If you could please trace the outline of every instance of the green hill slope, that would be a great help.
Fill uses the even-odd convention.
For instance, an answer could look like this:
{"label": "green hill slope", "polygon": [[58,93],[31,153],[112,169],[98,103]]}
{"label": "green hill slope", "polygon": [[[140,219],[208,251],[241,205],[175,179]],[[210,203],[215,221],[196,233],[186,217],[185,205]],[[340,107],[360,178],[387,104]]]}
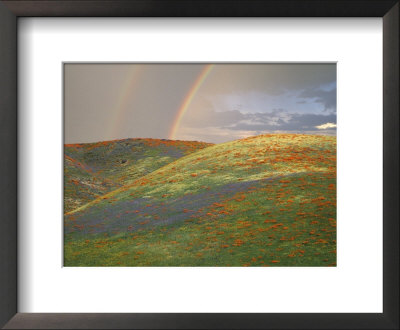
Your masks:
{"label": "green hill slope", "polygon": [[244,265],[313,266],[335,265],[336,259],[336,138],[325,136],[295,135],[264,135],[208,147],[181,158],[111,192],[83,206],[65,217],[65,265],[69,265],[188,266],[240,266]]}
{"label": "green hill slope", "polygon": [[127,139],[123,140],[94,143],[65,145],[64,170],[65,212],[69,212],[78,207],[108,192],[131,182],[185,155],[211,145],[207,143],[189,141],[174,141],[151,139]]}

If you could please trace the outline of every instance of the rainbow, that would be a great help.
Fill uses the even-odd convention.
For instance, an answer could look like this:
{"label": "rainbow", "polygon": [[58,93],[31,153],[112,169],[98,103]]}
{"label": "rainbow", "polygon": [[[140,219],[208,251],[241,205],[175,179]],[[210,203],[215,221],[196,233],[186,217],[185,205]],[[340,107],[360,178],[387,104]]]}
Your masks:
{"label": "rainbow", "polygon": [[182,120],[196,94],[208,76],[213,68],[213,64],[207,64],[203,69],[193,84],[189,91],[186,95],[176,115],[172,126],[168,136],[168,139],[172,140],[175,139],[176,134]]}
{"label": "rainbow", "polygon": [[124,118],[123,114],[127,109],[127,103],[131,95],[135,85],[138,79],[143,68],[143,65],[132,65],[127,72],[126,77],[112,111],[112,116],[109,127],[107,132],[107,136],[109,140],[114,138],[118,136],[121,124],[121,122]]}

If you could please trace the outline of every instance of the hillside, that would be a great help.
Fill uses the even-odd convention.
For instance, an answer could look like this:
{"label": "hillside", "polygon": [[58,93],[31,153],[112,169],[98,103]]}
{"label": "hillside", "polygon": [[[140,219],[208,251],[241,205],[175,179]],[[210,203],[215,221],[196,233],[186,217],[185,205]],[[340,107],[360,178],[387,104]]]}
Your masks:
{"label": "hillside", "polygon": [[[65,216],[65,266],[89,265],[162,266],[321,266],[336,265],[336,137],[304,135],[263,135],[217,145],[213,145],[189,154],[134,180],[125,181],[124,185],[86,204]],[[107,177],[124,177],[122,172]]]}
{"label": "hillside", "polygon": [[129,183],[181,157],[211,145],[207,143],[192,141],[174,141],[151,139],[126,139],[121,140],[82,144],[73,144],[65,145],[64,170],[65,212],[69,212],[112,190]]}

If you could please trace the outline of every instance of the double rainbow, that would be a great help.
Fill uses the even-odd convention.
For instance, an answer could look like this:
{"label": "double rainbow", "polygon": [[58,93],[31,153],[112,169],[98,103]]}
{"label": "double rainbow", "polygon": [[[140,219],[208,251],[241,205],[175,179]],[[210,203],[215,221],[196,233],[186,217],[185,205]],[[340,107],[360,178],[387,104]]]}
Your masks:
{"label": "double rainbow", "polygon": [[[125,81],[116,102],[112,112],[113,116],[111,119],[107,135],[109,139],[113,138],[118,135],[124,116],[124,112],[127,111],[127,104],[134,90],[134,88],[143,69],[143,65],[133,65],[127,73]],[[183,100],[178,110],[168,135],[168,139],[174,140],[182,120],[196,94],[212,70],[214,66],[213,64],[207,64],[201,71]]]}

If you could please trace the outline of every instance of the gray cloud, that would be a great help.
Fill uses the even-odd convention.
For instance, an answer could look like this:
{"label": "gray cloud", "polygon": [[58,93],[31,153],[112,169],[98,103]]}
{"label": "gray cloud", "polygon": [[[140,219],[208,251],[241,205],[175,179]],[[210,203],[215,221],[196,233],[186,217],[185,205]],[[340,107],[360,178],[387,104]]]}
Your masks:
{"label": "gray cloud", "polygon": [[331,84],[336,82],[336,64],[292,64],[266,63],[261,66],[256,64],[221,64],[215,67],[212,74],[218,75],[224,78],[218,81],[211,81],[204,88],[204,92],[208,92],[224,94],[240,92],[244,93],[248,91],[252,92],[257,91],[271,95],[279,95],[291,90],[315,89],[323,85]]}
{"label": "gray cloud", "polygon": [[[277,112],[273,113],[246,114],[248,118],[251,119],[251,123],[248,121],[242,121],[233,126],[228,127],[232,129],[243,130],[274,131],[304,131],[315,130],[316,126],[322,125],[328,122],[336,123],[336,115],[332,114],[328,115],[318,114],[288,114],[284,112]],[[277,118],[278,115],[282,116]]]}
{"label": "gray cloud", "polygon": [[[220,112],[216,112],[209,103],[204,102],[203,105],[207,104],[207,106],[203,107],[203,111],[198,111],[194,113],[197,115],[189,116],[184,122],[184,126],[193,128],[204,127],[210,127],[233,130],[248,131],[291,131],[295,132],[308,131],[317,131],[316,127],[328,123],[336,123],[336,114],[311,114],[289,113],[281,109],[275,109],[269,112],[263,113],[242,113],[237,110]],[[332,128],[333,131],[337,130]]]}
{"label": "gray cloud", "polygon": [[[325,111],[329,111],[336,112],[336,88],[333,89],[328,91],[319,88],[313,89],[309,88],[311,89],[304,90],[298,97],[300,98],[313,100],[313,102],[320,103],[324,106]],[[301,101],[300,101],[296,103],[303,102]]]}
{"label": "gray cloud", "polygon": [[234,130],[267,131],[294,131],[298,132],[305,131],[317,131],[316,127],[328,123],[336,123],[336,114],[312,114],[290,113],[282,109],[273,109],[272,111],[263,113],[243,113],[237,110],[225,111],[219,112],[215,111],[211,103],[205,100],[199,104],[201,111],[194,111],[191,115],[184,118],[182,126],[194,128],[205,128],[210,127]]}

